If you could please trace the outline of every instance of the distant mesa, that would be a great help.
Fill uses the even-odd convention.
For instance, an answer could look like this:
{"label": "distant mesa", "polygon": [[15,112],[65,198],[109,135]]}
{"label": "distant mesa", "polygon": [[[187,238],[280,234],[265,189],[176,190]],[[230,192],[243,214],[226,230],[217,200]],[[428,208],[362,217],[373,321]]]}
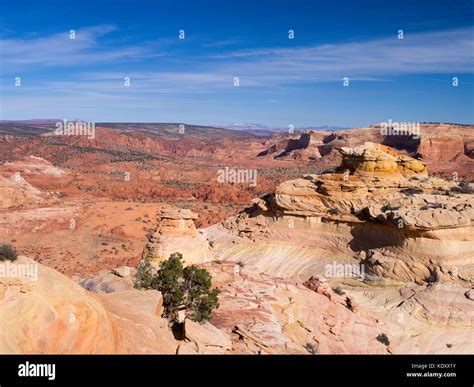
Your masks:
{"label": "distant mesa", "polygon": [[[408,134],[384,134],[379,124],[370,127],[336,131],[326,131],[308,130],[302,133],[284,135],[277,133],[265,141],[266,148],[257,154],[258,157],[286,160],[296,160],[306,164],[311,164],[330,167],[338,167],[341,162],[340,148],[353,148],[368,142],[384,145],[396,149],[400,153],[413,158],[422,159],[433,174],[450,179],[454,175],[470,181],[474,181],[474,126],[465,125],[430,123],[420,123],[418,135]],[[370,168],[370,163],[366,166]]]}

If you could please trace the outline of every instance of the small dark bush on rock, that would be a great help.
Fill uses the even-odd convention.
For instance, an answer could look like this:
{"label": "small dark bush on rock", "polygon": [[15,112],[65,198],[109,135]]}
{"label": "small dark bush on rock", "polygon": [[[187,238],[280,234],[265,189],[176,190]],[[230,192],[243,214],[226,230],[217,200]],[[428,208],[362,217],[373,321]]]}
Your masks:
{"label": "small dark bush on rock", "polygon": [[14,261],[16,260],[18,255],[17,254],[16,250],[10,245],[6,244],[0,244],[0,261],[7,261],[5,260]]}
{"label": "small dark bush on rock", "polygon": [[388,337],[385,333],[382,333],[378,335],[376,339],[383,344],[387,346],[391,345]]}
{"label": "small dark bush on rock", "polygon": [[343,296],[341,295],[345,295],[345,292],[339,287],[337,287],[332,290],[337,294]]}

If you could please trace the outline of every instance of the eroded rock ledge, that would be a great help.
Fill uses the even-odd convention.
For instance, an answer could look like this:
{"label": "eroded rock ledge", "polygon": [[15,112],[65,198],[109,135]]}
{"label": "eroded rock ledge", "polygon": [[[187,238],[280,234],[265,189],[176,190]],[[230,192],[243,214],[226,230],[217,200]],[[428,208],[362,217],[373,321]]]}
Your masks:
{"label": "eroded rock ledge", "polygon": [[474,191],[472,185],[428,176],[425,165],[422,161],[398,154],[393,149],[380,145],[367,143],[352,149],[342,148],[343,161],[338,173],[319,175],[307,175],[302,178],[281,183],[273,194],[254,200],[253,206],[243,213],[205,230],[217,259],[239,260],[257,265],[276,275],[305,279],[322,272],[326,264],[333,262],[364,262],[367,272],[383,282],[394,281],[426,283],[436,278],[467,283],[473,282],[474,232]]}

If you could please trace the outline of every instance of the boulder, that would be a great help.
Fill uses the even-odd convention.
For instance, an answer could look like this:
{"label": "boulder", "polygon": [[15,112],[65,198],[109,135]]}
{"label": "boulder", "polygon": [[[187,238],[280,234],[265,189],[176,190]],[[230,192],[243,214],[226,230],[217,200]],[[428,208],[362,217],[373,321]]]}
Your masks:
{"label": "boulder", "polygon": [[203,324],[198,323],[188,319],[185,322],[185,332],[186,338],[195,343],[200,347],[217,347],[226,350],[230,349],[232,345],[229,337],[222,331],[217,328],[211,324],[207,322]]}

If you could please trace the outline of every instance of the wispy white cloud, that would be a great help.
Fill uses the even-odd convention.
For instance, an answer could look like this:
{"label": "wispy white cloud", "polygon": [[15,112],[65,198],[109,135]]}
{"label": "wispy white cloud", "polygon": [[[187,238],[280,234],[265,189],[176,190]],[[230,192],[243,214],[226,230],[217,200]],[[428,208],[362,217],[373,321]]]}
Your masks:
{"label": "wispy white cloud", "polygon": [[[426,74],[430,73],[449,74],[474,73],[474,28],[468,28],[412,34],[407,32],[404,39],[399,40],[396,35],[383,39],[288,48],[261,48],[242,50],[230,50],[221,54],[203,53],[199,55],[173,55],[169,52],[162,70],[154,70],[138,71],[129,60],[139,60],[138,64],[142,66],[151,56],[166,55],[158,49],[159,45],[122,46],[117,48],[109,44],[101,44],[100,38],[114,31],[117,27],[105,25],[77,30],[75,41],[71,41],[67,33],[28,40],[1,40],[4,63],[14,66],[20,65],[39,66],[68,65],[73,70],[67,78],[40,81],[26,86],[32,93],[46,95],[68,93],[95,96],[99,95],[113,98],[124,98],[123,94],[155,96],[162,94],[175,94],[179,95],[225,91],[233,88],[234,77],[239,77],[241,87],[281,90],[305,87],[318,82],[340,82],[346,75],[353,81],[386,81],[403,74]],[[84,67],[76,67],[78,63],[108,63],[122,59],[126,72],[111,70],[109,65],[93,72],[84,71]],[[123,83],[123,77],[131,77],[131,88],[125,89]],[[168,40],[164,43],[172,49],[172,42]]]}
{"label": "wispy white cloud", "polygon": [[116,48],[102,45],[99,39],[116,30],[114,25],[100,25],[76,30],[74,39],[70,39],[70,31],[66,31],[45,37],[36,37],[29,39],[0,39],[0,59],[4,73],[16,69],[25,70],[41,66],[76,66],[95,63],[105,63],[117,60],[139,58],[156,55],[148,46],[125,46]]}
{"label": "wispy white cloud", "polygon": [[242,43],[243,39],[227,39],[223,40],[219,40],[201,43],[202,47],[213,48],[221,48],[226,46],[230,46]]}
{"label": "wispy white cloud", "polygon": [[[194,63],[187,66],[190,70],[135,73],[130,76],[137,81],[136,87],[149,88],[165,91],[178,91],[201,90],[202,92],[232,87],[233,77],[238,76],[242,87],[286,87],[323,82],[339,81],[346,76],[352,80],[367,81],[387,81],[398,75],[442,73],[449,74],[470,73],[474,72],[474,27],[452,30],[412,34],[406,33],[404,40],[396,37],[356,42],[329,44],[290,48],[263,48],[244,50],[231,50],[218,55],[204,55],[195,57]],[[111,79],[110,74],[93,74],[96,79]],[[119,74],[113,74],[112,79]]]}
{"label": "wispy white cloud", "polygon": [[309,80],[321,80],[344,76],[367,77],[375,77],[391,75],[430,73],[474,73],[474,28],[464,28],[452,30],[411,34],[407,33],[404,39],[398,39],[396,35],[388,38],[358,42],[318,45],[307,47],[285,48],[268,48],[241,50],[215,55],[214,59],[225,61],[231,66],[238,64],[238,72],[264,78],[268,77],[292,80],[302,79]]}

